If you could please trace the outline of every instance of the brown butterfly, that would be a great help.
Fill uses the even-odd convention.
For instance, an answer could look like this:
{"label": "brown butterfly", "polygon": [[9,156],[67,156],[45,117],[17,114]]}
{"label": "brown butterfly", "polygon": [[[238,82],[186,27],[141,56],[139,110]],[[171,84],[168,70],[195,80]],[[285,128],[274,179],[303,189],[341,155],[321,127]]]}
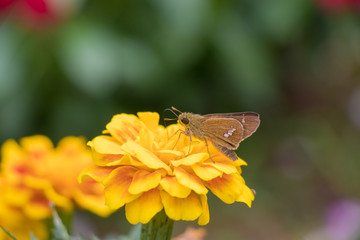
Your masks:
{"label": "brown butterfly", "polygon": [[[190,137],[190,145],[192,140],[192,136],[205,141],[208,147],[208,141],[212,143],[219,151],[232,160],[237,160],[238,158],[234,152],[239,146],[240,142],[252,135],[257,129],[260,123],[260,118],[258,113],[252,112],[224,113],[219,113],[202,115],[185,112],[184,113],[173,107],[171,107],[170,111],[174,113],[178,118],[178,122],[185,127],[185,130],[180,130],[181,132]],[[212,159],[208,149],[207,148],[210,158]],[[174,112],[175,111],[180,113],[179,115]],[[173,119],[164,119],[167,120],[175,120]]]}

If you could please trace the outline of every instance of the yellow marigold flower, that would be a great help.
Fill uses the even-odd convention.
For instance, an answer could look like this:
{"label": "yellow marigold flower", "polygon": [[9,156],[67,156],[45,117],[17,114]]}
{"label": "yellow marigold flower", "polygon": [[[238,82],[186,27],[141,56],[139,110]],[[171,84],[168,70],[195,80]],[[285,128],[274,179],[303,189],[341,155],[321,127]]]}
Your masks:
{"label": "yellow marigold flower", "polygon": [[[44,214],[45,207],[47,213],[48,204],[42,200],[47,200],[40,196],[36,199],[36,194],[37,190],[32,190],[19,185],[15,185],[0,175],[0,225],[8,231],[16,236],[17,239],[26,240],[30,240],[30,235],[31,231],[38,239],[48,239],[48,231],[46,227],[46,223],[38,219],[39,216]],[[11,238],[0,228],[0,240],[11,240]],[[28,216],[35,211],[39,211],[35,218]]]}
{"label": "yellow marigold flower", "polygon": [[92,148],[95,165],[88,168],[80,175],[80,181],[89,176],[104,185],[106,204],[114,210],[125,206],[126,217],[131,224],[147,223],[159,212],[164,209],[166,214],[170,219],[191,221],[198,219],[198,224],[203,225],[209,223],[209,212],[207,200],[207,194],[209,189],[225,203],[244,202],[250,207],[255,195],[245,184],[245,180],[241,176],[241,166],[246,164],[242,159],[232,161],[209,145],[209,150],[214,163],[209,157],[205,143],[193,138],[189,155],[189,137],[182,135],[178,138],[178,124],[165,128],[159,125],[159,114],[150,112],[139,112],[138,116],[125,114],[115,115],[103,133],[111,134],[95,137],[89,144]]}
{"label": "yellow marigold flower", "polygon": [[[90,179],[81,184],[77,183],[77,178],[80,172],[85,168],[92,165],[91,151],[85,146],[85,139],[78,137],[67,137],[61,140],[55,149],[48,137],[37,135],[38,136],[25,137],[20,140],[20,145],[15,141],[11,139],[6,141],[3,145],[1,150],[2,158],[2,171],[5,178],[14,185],[18,187],[9,197],[12,197],[14,201],[20,201],[18,205],[29,209],[24,209],[32,219],[41,219],[51,216],[51,211],[47,202],[51,201],[56,206],[63,208],[64,210],[71,211],[75,204],[82,208],[90,210],[99,215],[105,216],[111,213],[111,210],[104,204],[105,200],[103,194],[103,186],[94,180]],[[22,195],[25,198],[20,198],[18,194],[20,188]]]}

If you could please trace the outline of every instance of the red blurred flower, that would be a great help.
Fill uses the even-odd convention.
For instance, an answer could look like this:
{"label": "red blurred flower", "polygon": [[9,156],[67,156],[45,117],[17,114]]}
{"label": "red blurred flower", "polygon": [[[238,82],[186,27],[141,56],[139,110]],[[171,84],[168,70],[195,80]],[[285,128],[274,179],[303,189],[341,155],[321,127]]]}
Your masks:
{"label": "red blurred flower", "polygon": [[76,1],[68,0],[57,1],[55,0],[0,0],[0,17],[5,17],[12,16],[22,24],[33,29],[42,29],[47,27],[52,26],[57,23],[64,19],[71,13]]}
{"label": "red blurred flower", "polygon": [[327,11],[335,13],[352,10],[360,10],[360,0],[317,0],[317,1],[321,8],[322,8]]}

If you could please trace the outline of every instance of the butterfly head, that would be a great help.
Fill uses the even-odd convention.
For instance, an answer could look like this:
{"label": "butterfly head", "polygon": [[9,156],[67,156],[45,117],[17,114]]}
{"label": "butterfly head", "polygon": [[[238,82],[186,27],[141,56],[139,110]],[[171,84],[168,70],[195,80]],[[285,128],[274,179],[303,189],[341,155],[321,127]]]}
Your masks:
{"label": "butterfly head", "polygon": [[178,121],[181,125],[186,126],[190,123],[191,117],[188,113],[183,113],[179,115],[178,120]]}

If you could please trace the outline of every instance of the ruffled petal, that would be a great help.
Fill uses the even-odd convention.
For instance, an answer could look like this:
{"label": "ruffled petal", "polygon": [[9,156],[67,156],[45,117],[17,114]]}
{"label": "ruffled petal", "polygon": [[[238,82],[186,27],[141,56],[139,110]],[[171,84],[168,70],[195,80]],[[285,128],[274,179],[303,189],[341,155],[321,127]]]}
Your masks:
{"label": "ruffled petal", "polygon": [[197,154],[192,154],[186,157],[179,160],[173,161],[171,161],[172,165],[176,167],[183,165],[190,166],[194,164],[202,161],[208,158],[208,154],[206,153],[195,153]]}
{"label": "ruffled petal", "polygon": [[208,224],[210,219],[209,210],[207,199],[207,195],[200,195],[200,198],[202,206],[202,213],[199,218],[198,220],[198,224],[200,225],[204,225]]}
{"label": "ruffled petal", "polygon": [[195,164],[191,166],[197,176],[201,178],[202,180],[207,181],[208,181],[217,177],[222,176],[222,172],[210,165],[204,164]]}
{"label": "ruffled petal", "polygon": [[117,141],[112,137],[108,136],[100,136],[96,137],[91,141],[88,142],[88,144],[92,149],[98,153],[103,154],[109,154],[114,155],[119,154],[124,155],[125,153],[121,148],[121,143]]}
{"label": "ruffled petal", "polygon": [[87,178],[74,193],[74,199],[78,206],[84,209],[90,210],[92,212],[100,216],[105,217],[109,216],[114,210],[109,208],[105,203],[104,190],[104,186],[100,183],[91,178]]}
{"label": "ruffled petal", "polygon": [[218,197],[224,202],[228,204],[230,204],[236,201],[236,200],[239,196],[240,195],[244,185],[244,181],[242,177],[240,175],[234,174],[223,174],[223,176],[211,180],[207,182],[206,183],[207,187]]}
{"label": "ruffled petal", "polygon": [[202,211],[202,207],[199,198],[193,192],[186,198],[177,198],[170,196],[167,192],[163,191],[160,191],[161,199],[164,206],[164,209],[168,217],[174,220],[179,220],[192,221],[196,219],[201,215]]}
{"label": "ruffled petal", "polygon": [[156,155],[164,162],[168,164],[171,160],[174,160],[182,156],[182,152],[178,151],[170,150],[158,150],[157,152],[156,150]]}
{"label": "ruffled petal", "polygon": [[184,198],[188,197],[191,192],[191,189],[179,183],[176,177],[167,176],[163,178],[162,178],[160,183],[162,188],[169,194],[174,197],[180,198]]}
{"label": "ruffled petal", "polygon": [[106,125],[106,129],[108,130],[103,132],[108,132],[114,137],[122,144],[128,141],[132,140],[132,141],[136,139],[140,130],[143,126],[143,124],[135,115],[125,114],[118,114],[113,117],[110,123]]}
{"label": "ruffled petal", "polygon": [[95,164],[99,166],[115,166],[123,164],[124,159],[123,158],[127,155],[117,154],[101,154],[94,151],[92,153],[92,157]]}
{"label": "ruffled petal", "polygon": [[250,188],[245,185],[244,185],[241,193],[236,200],[238,202],[242,202],[246,203],[251,209],[252,201],[253,201],[255,197],[253,192]]}
{"label": "ruffled petal", "polygon": [[95,165],[87,168],[81,172],[78,178],[78,182],[80,183],[84,181],[85,178],[89,176],[90,177],[99,182],[103,182],[116,167],[100,167]]}
{"label": "ruffled petal", "polygon": [[105,190],[104,188],[105,194],[106,203],[111,209],[116,209],[121,207],[125,204],[132,201],[141,195],[136,193],[136,195],[129,193],[128,189],[132,181],[132,179],[137,169],[129,166],[125,166],[123,167],[119,167],[111,172],[111,173],[108,177],[104,182]]}
{"label": "ruffled petal", "polygon": [[151,151],[153,150],[154,138],[155,138],[154,133],[149,130],[150,129],[144,128],[140,130],[139,136],[140,141],[140,145],[147,149]]}
{"label": "ruffled petal", "polygon": [[160,184],[161,177],[162,175],[160,171],[150,172],[143,170],[138,170],[133,177],[132,181],[129,187],[129,193],[133,194],[137,194],[148,191],[156,187]]}
{"label": "ruffled petal", "polygon": [[204,165],[207,165],[212,166],[222,172],[226,174],[238,173],[236,172],[238,171],[232,160],[228,160],[227,158],[225,159],[223,158],[220,160],[215,161],[215,163],[204,163]]}
{"label": "ruffled petal", "polygon": [[157,130],[159,122],[160,117],[158,113],[154,112],[140,112],[136,114],[138,115],[140,120],[145,124],[148,129],[154,132]]}
{"label": "ruffled petal", "polygon": [[199,194],[206,194],[208,191],[206,187],[205,187],[200,179],[194,175],[191,174],[187,172],[183,169],[179,167],[175,167],[174,170],[174,174],[176,177],[179,183],[190,188]]}
{"label": "ruffled petal", "polygon": [[128,153],[132,156],[136,158],[146,166],[153,169],[158,169],[162,168],[166,170],[169,173],[171,173],[171,169],[163,162],[153,153],[147,149],[136,143],[132,141],[130,141],[122,145],[122,149]]}
{"label": "ruffled petal", "polygon": [[158,189],[153,189],[151,190],[146,192],[136,199],[126,204],[125,209],[126,217],[128,221],[132,224],[142,223],[145,224],[149,222],[155,215],[163,209],[163,207]]}

